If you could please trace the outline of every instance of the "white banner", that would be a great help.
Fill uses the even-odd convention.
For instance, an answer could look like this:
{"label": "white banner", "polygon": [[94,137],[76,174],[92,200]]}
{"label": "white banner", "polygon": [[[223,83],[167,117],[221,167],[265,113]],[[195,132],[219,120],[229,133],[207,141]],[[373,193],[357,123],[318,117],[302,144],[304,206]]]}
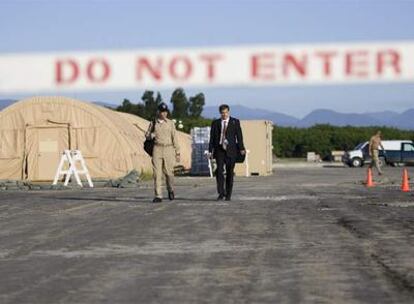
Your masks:
{"label": "white banner", "polygon": [[0,54],[0,93],[27,93],[94,90],[130,90],[154,88],[161,88],[215,86],[270,86],[295,85],[355,84],[359,83],[414,82],[414,41],[393,42],[295,45],[266,45],[206,48],[168,49],[146,49],[126,51],[114,51],[14,54]]}

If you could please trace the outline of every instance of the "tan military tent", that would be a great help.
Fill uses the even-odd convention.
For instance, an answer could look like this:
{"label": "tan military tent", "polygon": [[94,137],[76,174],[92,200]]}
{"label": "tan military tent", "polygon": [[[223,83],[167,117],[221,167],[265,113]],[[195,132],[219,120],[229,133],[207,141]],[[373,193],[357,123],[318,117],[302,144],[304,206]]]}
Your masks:
{"label": "tan military tent", "polygon": [[[94,104],[63,97],[34,97],[17,102],[0,112],[0,179],[52,180],[57,168],[61,152],[65,149],[81,150],[92,178],[116,178],[124,175],[133,169],[150,172],[151,168],[150,159],[142,148],[144,139],[142,129],[138,132],[132,121],[134,117],[127,114],[122,114]],[[191,153],[191,143],[185,143],[181,149],[186,153]],[[135,120],[144,126],[148,125],[148,122],[137,117]],[[180,137],[187,138],[183,133]]]}

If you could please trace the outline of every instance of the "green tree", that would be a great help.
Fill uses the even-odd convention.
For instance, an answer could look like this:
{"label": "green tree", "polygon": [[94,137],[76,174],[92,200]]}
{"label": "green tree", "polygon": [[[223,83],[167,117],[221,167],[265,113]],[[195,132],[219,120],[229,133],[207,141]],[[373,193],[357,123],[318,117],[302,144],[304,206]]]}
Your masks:
{"label": "green tree", "polygon": [[203,111],[203,108],[205,104],[205,97],[203,93],[200,93],[195,96],[189,98],[189,113],[190,117],[195,118],[200,118]]}
{"label": "green tree", "polygon": [[116,110],[121,112],[132,113],[134,105],[128,100],[130,99],[124,99],[121,105],[116,108]]}
{"label": "green tree", "polygon": [[187,132],[185,133],[190,133],[191,129],[195,127],[203,127],[210,126],[213,120],[200,117],[198,118],[193,118],[189,117],[182,120],[183,125],[183,129],[177,129],[180,131]]}
{"label": "green tree", "polygon": [[157,95],[155,101],[157,105],[157,108],[163,101],[162,97],[160,93],[160,92],[157,92]]}
{"label": "green tree", "polygon": [[[183,123],[183,128],[178,130],[189,133],[193,127],[197,127],[210,126],[212,120],[203,118],[202,115],[203,108],[205,104],[205,97],[203,93],[199,93],[188,100],[184,91],[182,88],[177,88],[173,93],[171,97],[172,109],[172,117]],[[152,120],[159,106],[163,100],[161,95],[158,91],[154,99],[154,91],[146,90],[141,97],[142,101],[136,104],[131,103],[129,99],[124,99],[121,105],[116,108],[116,110],[140,116],[148,120]]]}
{"label": "green tree", "polygon": [[145,106],[141,103],[137,103],[134,112],[132,114],[145,118],[146,118],[146,113]]}
{"label": "green tree", "polygon": [[409,139],[414,140],[414,131],[399,130],[395,128],[383,127],[352,127],[354,126],[339,127],[328,125],[317,125],[307,128],[275,127],[273,131],[273,137],[274,153],[280,157],[305,157],[307,152],[315,152],[321,155],[322,158],[329,159],[332,150],[341,150],[345,151],[353,149],[357,144],[369,140],[372,135],[376,133],[376,131],[381,130],[383,135],[383,140],[398,139]]}
{"label": "green tree", "polygon": [[129,101],[129,99],[124,99],[121,105],[116,108],[117,111],[123,112],[136,115],[141,117],[145,117],[145,109],[143,104],[142,103],[134,104]]}
{"label": "green tree", "polygon": [[188,117],[188,113],[189,103],[187,99],[186,95],[183,89],[181,88],[177,88],[172,94],[171,98],[171,102],[173,106],[172,115],[174,118],[179,119],[183,119],[187,117]]}
{"label": "green tree", "polygon": [[146,90],[143,94],[141,98],[142,102],[143,100],[144,108],[144,118],[148,119],[152,119],[155,115],[157,111],[158,106],[156,101],[154,98],[154,92],[152,91]]}

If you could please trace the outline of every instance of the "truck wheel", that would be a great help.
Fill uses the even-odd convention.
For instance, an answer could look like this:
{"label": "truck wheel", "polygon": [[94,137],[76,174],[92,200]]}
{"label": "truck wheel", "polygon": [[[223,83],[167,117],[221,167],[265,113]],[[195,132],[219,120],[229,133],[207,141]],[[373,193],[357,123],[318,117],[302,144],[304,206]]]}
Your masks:
{"label": "truck wheel", "polygon": [[352,159],[352,167],[362,167],[363,163],[362,159],[358,157],[356,157]]}

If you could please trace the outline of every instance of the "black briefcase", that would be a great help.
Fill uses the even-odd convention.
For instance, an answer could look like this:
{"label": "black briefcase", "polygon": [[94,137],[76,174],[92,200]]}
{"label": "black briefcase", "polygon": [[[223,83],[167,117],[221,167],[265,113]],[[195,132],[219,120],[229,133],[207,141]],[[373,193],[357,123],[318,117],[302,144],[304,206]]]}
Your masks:
{"label": "black briefcase", "polygon": [[144,142],[144,149],[147,154],[152,157],[153,153],[153,151],[155,143],[154,139],[146,139]]}
{"label": "black briefcase", "polygon": [[246,152],[243,156],[241,153],[239,147],[237,150],[236,163],[244,163],[246,156]]}
{"label": "black briefcase", "polygon": [[[148,155],[152,157],[153,155],[153,151],[155,143],[155,139],[149,139],[147,138],[144,142],[144,150]],[[155,128],[155,119],[152,123],[151,133],[153,133]]]}

